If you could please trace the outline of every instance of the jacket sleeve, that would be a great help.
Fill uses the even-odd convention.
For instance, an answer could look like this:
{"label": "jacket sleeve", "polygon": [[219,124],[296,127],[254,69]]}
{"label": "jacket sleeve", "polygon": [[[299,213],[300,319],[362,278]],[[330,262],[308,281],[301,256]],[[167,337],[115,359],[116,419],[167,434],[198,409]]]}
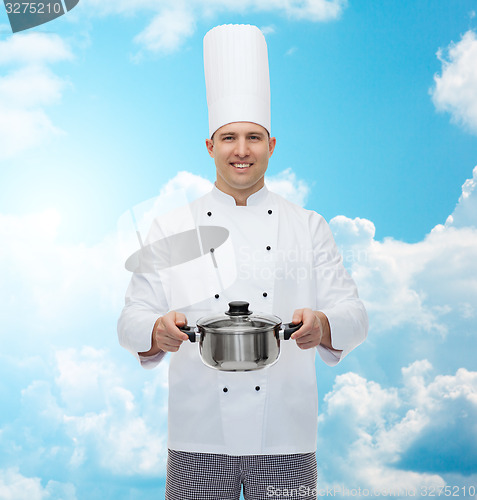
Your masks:
{"label": "jacket sleeve", "polygon": [[[161,353],[152,357],[139,356],[138,352],[147,352],[151,347],[153,327],[157,319],[168,312],[168,305],[159,274],[154,272],[146,272],[142,273],[133,273],[125,298],[125,303],[118,321],[117,328],[119,343],[136,357],[144,368],[153,368],[164,358],[166,353]],[[158,231],[154,224],[146,242],[154,241],[154,233]]]}
{"label": "jacket sleeve", "polygon": [[330,325],[333,350],[318,345],[318,352],[325,363],[331,366],[335,365],[366,339],[368,328],[368,317],[363,303],[359,298],[357,288],[355,283],[343,265],[342,259],[329,227],[325,220],[320,215],[313,213],[311,220],[311,233],[313,241],[313,263],[317,295],[317,308],[327,316]]}
{"label": "jacket sleeve", "polygon": [[[132,277],[125,298],[125,304],[119,318],[117,327],[119,343],[136,357],[144,368],[153,368],[164,358],[165,352],[151,358],[139,356],[138,352],[146,352],[151,348],[152,334],[153,328],[156,320],[167,312],[167,305],[162,305],[162,301],[157,298],[157,292],[154,285],[154,277],[135,273]],[[156,285],[161,288],[160,283]]]}

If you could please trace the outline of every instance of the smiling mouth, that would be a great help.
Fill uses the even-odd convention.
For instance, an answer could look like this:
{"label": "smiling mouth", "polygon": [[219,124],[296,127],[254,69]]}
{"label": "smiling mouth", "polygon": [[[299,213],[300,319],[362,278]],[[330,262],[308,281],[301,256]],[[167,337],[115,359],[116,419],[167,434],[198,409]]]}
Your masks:
{"label": "smiling mouth", "polygon": [[232,166],[236,168],[241,169],[249,168],[252,164],[250,163],[231,163]]}

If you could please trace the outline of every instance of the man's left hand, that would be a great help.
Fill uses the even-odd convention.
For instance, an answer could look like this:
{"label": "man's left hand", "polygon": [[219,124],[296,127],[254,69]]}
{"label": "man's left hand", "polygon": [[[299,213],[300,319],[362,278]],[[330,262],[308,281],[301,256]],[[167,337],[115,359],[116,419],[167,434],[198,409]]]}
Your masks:
{"label": "man's left hand", "polygon": [[330,327],[327,316],[322,311],[314,311],[309,308],[295,310],[292,320],[292,323],[297,324],[301,322],[304,323],[299,330],[292,334],[291,338],[295,340],[298,346],[302,349],[309,349],[321,345],[332,348],[331,341]]}

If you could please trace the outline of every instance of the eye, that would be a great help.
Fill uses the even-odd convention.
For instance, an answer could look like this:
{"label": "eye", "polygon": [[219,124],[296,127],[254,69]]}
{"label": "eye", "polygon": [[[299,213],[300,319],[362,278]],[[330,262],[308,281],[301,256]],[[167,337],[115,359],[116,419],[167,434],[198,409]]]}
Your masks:
{"label": "eye", "polygon": [[223,139],[225,141],[231,141],[233,140],[233,136],[224,136]]}
{"label": "eye", "polygon": [[254,141],[256,141],[260,140],[260,137],[255,135],[251,135],[253,136],[250,136],[250,139]]}

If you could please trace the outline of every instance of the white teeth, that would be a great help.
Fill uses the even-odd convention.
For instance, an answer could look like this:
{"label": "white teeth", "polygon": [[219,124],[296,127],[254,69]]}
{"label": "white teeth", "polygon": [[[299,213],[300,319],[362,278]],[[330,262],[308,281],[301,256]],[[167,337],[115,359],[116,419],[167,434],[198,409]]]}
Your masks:
{"label": "white teeth", "polygon": [[250,167],[250,164],[244,164],[234,163],[233,166],[237,168],[245,168]]}

